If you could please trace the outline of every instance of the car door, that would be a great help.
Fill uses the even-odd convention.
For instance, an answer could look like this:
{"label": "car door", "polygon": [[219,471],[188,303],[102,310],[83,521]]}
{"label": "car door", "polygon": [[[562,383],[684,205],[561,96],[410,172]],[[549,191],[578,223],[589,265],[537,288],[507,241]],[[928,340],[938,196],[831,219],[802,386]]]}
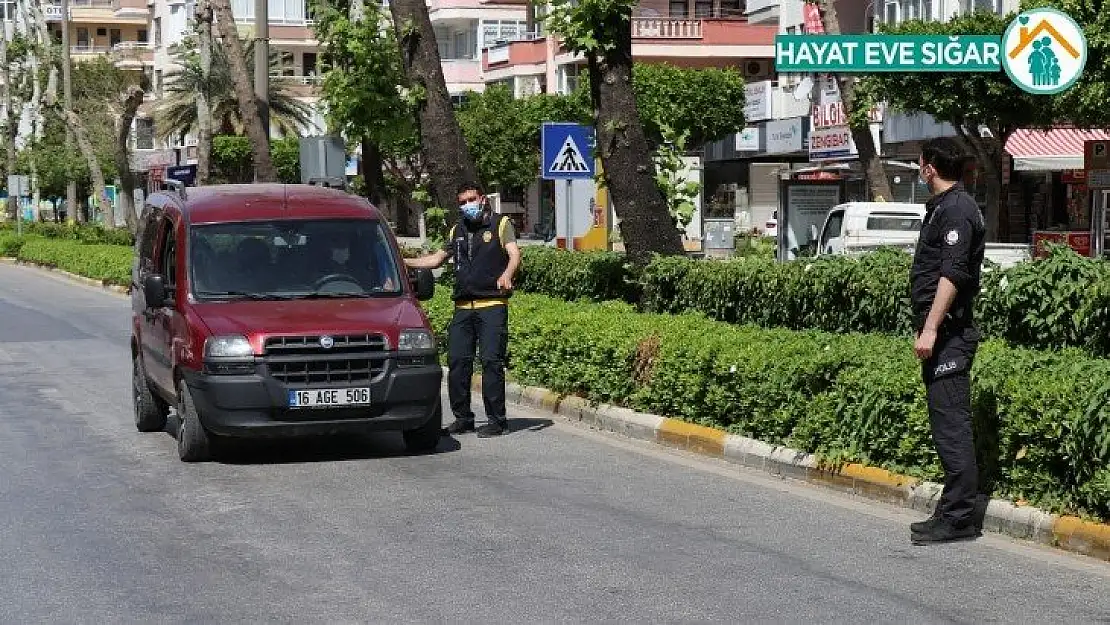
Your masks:
{"label": "car door", "polygon": [[842,227],[845,215],[845,209],[834,209],[829,214],[819,241],[818,253],[830,255],[840,253],[842,246]]}
{"label": "car door", "polygon": [[144,363],[147,367],[147,373],[153,383],[169,395],[173,392],[172,366],[172,331],[176,305],[177,255],[176,229],[173,218],[166,214],[160,221],[160,232],[155,255],[154,272],[162,276],[165,286],[166,300],[161,307],[148,309],[148,326],[144,343],[147,351]]}
{"label": "car door", "polygon": [[164,232],[164,221],[161,209],[155,206],[147,205],[144,209],[142,228],[132,296],[135,302],[135,331],[143,367],[148,378],[153,382],[155,373],[159,367],[159,354],[157,348],[159,342],[155,337],[155,326],[156,310],[147,306],[143,285],[147,276],[158,273],[159,246]]}

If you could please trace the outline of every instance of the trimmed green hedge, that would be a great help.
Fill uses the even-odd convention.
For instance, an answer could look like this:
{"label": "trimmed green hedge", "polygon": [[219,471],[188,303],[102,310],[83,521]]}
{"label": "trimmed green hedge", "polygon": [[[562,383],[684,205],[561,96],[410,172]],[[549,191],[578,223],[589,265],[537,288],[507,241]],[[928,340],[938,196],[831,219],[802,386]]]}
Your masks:
{"label": "trimmed green hedge", "polygon": [[17,259],[59,269],[112,284],[125,286],[130,284],[133,248],[129,246],[113,245],[87,245],[65,240],[34,238],[27,238],[19,249]]}
{"label": "trimmed green hedge", "polygon": [[[126,229],[118,229],[108,230],[98,225],[43,222],[24,222],[22,226],[24,234],[36,235],[48,238],[63,240],[69,240],[85,244],[114,245],[130,246],[134,244],[134,236]],[[7,233],[15,234],[16,225],[10,222],[6,222],[0,226],[0,235]]]}
{"label": "trimmed green hedge", "polygon": [[[911,313],[908,295],[911,256],[898,250],[884,250],[858,257],[829,257],[782,263],[758,257],[724,261],[704,261],[678,257],[658,258],[640,271],[623,264],[623,256],[610,253],[573,253],[557,249],[528,247],[524,251],[524,273],[518,285],[521,290],[564,299],[617,300],[636,302],[640,311],[659,313],[700,312],[715,320],[771,328],[908,335],[911,331]],[[984,272],[982,291],[975,311],[984,335],[1003,339],[1012,344],[1040,348],[1080,347],[1097,356],[1110,356],[1110,262],[1085,258],[1066,248],[1057,247],[1048,258],[1025,263],[1003,270],[994,267]]]}
{"label": "trimmed green hedge", "polygon": [[[775,444],[785,444],[814,453],[831,462],[856,461],[935,480],[943,477],[930,435],[920,369],[907,338],[768,329],[715,322],[697,314],[669,315],[642,314],[626,303],[569,303],[538,295],[514,296],[510,318],[510,371],[520,382],[724,429]],[[998,432],[997,441],[979,441],[998,479],[997,494],[1028,500],[1051,509],[1110,519],[1110,363],[1076,351],[1044,352],[1011,348],[998,341],[986,341],[974,369],[974,403],[977,427]],[[452,304],[445,288],[426,306],[444,348]]]}

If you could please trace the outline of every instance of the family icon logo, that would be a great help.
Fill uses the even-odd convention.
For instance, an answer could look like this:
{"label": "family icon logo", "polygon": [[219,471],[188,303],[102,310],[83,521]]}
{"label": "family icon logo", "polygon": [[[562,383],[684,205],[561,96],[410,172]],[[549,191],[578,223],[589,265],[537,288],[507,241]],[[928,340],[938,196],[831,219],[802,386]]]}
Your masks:
{"label": "family icon logo", "polygon": [[1081,76],[1087,60],[1087,41],[1082,29],[1070,16],[1052,8],[1039,8],[1024,12],[1009,26],[1003,36],[1002,43],[1005,53],[1002,63],[1005,72],[1016,85],[1029,93],[1049,95],[1059,93],[1071,87]]}

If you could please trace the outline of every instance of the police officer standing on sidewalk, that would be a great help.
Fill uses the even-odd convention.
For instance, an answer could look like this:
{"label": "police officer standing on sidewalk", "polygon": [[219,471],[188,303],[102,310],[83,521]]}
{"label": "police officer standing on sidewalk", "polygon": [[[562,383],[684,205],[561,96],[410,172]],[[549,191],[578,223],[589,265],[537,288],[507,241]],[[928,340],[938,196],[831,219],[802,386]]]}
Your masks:
{"label": "police officer standing on sidewalk", "polygon": [[975,514],[979,479],[972,425],[970,373],[980,338],[973,319],[973,304],[980,288],[980,275],[985,252],[985,223],[977,203],[960,182],[963,176],[966,159],[960,145],[950,138],[937,138],[924,143],[919,161],[921,177],[931,192],[914,258],[910,279],[915,331],[915,353],[921,361],[932,434],[945,474],[944,487],[932,518],[911,525],[911,539],[916,545],[974,538],[981,534],[981,525]]}
{"label": "police officer standing on sidewalk", "polygon": [[429,255],[404,261],[408,267],[433,269],[441,266],[451,257],[455,257],[455,280],[453,296],[456,308],[448,332],[449,398],[455,421],[445,429],[448,433],[457,434],[475,430],[475,417],[471,408],[471,384],[476,343],[482,364],[482,392],[488,424],[477,430],[478,437],[500,436],[508,431],[505,400],[505,365],[508,337],[508,300],[513,287],[512,281],[520,264],[520,252],[512,222],[504,216],[496,220],[479,186],[473,183],[465,183],[458,190],[460,220],[451,230],[443,248]]}

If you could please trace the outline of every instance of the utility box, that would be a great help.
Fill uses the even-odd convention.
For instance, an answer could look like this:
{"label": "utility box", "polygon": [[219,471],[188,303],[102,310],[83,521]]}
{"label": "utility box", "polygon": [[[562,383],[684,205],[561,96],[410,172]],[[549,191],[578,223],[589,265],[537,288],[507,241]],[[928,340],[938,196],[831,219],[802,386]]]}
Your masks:
{"label": "utility box", "polygon": [[735,219],[704,219],[704,251],[707,257],[731,257],[735,249]]}
{"label": "utility box", "polygon": [[341,189],[346,189],[346,147],[342,138],[337,136],[312,136],[301,138],[299,142],[299,155],[302,184],[309,184]]}

